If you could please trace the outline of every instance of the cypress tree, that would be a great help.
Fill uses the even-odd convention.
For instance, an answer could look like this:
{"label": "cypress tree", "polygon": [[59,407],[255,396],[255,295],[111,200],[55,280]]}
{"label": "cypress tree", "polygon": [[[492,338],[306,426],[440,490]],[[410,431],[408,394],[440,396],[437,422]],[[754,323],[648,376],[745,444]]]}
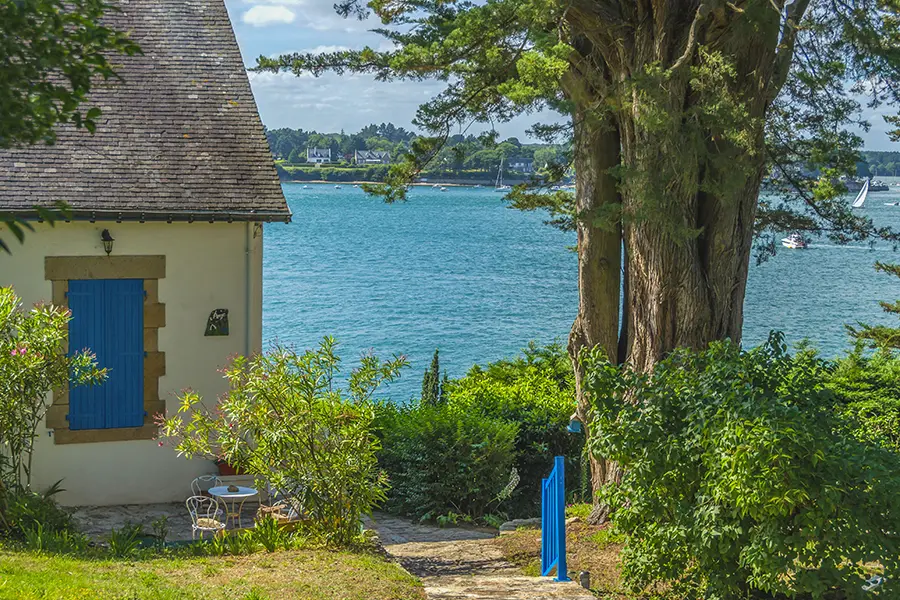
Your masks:
{"label": "cypress tree", "polygon": [[450,381],[445,370],[440,385],[439,399],[442,404],[447,402],[449,391],[449,387]]}
{"label": "cypress tree", "polygon": [[439,403],[441,394],[439,359],[439,352],[437,348],[434,353],[431,365],[425,372],[423,378],[421,400],[422,404],[431,405],[435,405]]}

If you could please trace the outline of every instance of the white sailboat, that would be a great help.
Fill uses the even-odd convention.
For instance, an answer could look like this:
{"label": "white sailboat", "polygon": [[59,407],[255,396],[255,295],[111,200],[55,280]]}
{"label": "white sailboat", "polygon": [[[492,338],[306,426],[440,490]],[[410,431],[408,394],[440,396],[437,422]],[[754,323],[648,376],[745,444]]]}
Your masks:
{"label": "white sailboat", "polygon": [[862,208],[866,199],[869,189],[870,180],[867,178],[855,199],[852,204],[852,208]]}
{"label": "white sailboat", "polygon": [[511,186],[505,185],[503,183],[503,159],[502,159],[499,167],[498,172],[497,178],[495,184],[495,192],[503,192],[511,190]]}

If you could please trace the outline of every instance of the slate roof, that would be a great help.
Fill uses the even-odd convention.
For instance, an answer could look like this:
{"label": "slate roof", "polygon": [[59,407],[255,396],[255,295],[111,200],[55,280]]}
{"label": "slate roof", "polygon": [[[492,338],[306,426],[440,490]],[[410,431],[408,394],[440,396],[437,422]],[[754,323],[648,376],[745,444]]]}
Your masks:
{"label": "slate roof", "polygon": [[316,158],[320,158],[331,159],[331,149],[329,148],[324,149],[314,148],[307,148],[307,159]]}
{"label": "slate roof", "polygon": [[143,56],[114,58],[123,81],[100,83],[92,92],[90,105],[102,108],[95,135],[62,125],[55,146],[39,145],[0,152],[0,211],[29,216],[35,205],[52,207],[58,200],[68,203],[75,219],[164,220],[290,220],[290,213],[283,195],[241,56],[223,0],[116,0],[122,12],[108,14],[104,19],[118,29],[128,31],[144,52]]}
{"label": "slate roof", "polygon": [[390,161],[390,153],[387,151],[361,150],[356,150],[355,155],[356,161],[366,161],[370,160],[385,161]]}

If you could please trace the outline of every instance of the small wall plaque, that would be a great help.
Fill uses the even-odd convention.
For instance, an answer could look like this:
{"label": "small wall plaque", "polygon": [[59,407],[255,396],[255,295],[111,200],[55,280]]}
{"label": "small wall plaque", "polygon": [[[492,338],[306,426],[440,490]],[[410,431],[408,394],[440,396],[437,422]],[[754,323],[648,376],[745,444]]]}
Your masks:
{"label": "small wall plaque", "polygon": [[228,309],[219,308],[212,311],[209,316],[204,336],[229,336]]}

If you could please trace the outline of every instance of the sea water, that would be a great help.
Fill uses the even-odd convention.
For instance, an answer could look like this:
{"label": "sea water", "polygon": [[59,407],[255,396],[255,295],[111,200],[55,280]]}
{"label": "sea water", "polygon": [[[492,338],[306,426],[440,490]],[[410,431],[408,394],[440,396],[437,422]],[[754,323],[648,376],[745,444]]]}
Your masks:
{"label": "sea water", "polygon": [[[412,187],[408,201],[389,205],[351,186],[284,184],[284,192],[294,216],[290,224],[273,223],[265,225],[263,324],[264,346],[277,342],[303,349],[315,346],[325,336],[336,337],[346,372],[355,365],[360,354],[370,351],[383,358],[403,353],[411,365],[399,379],[380,393],[402,402],[419,394],[422,373],[439,347],[441,366],[452,377],[462,376],[473,365],[513,356],[531,340],[564,342],[577,311],[575,236],[544,224],[545,214],[511,210],[491,188],[449,188],[445,193],[430,187]],[[875,260],[900,262],[900,257],[888,244],[835,246],[823,238],[804,251],[779,247],[777,255],[758,265],[751,265],[745,305],[744,345],[763,343],[771,329],[784,331],[790,344],[807,338],[826,356],[838,356],[850,346],[845,323],[892,323],[896,320],[882,311],[877,301],[900,299],[900,279],[873,270]],[[883,204],[900,200],[900,187],[888,192],[871,192],[863,212],[878,224],[900,228],[900,208]]]}

